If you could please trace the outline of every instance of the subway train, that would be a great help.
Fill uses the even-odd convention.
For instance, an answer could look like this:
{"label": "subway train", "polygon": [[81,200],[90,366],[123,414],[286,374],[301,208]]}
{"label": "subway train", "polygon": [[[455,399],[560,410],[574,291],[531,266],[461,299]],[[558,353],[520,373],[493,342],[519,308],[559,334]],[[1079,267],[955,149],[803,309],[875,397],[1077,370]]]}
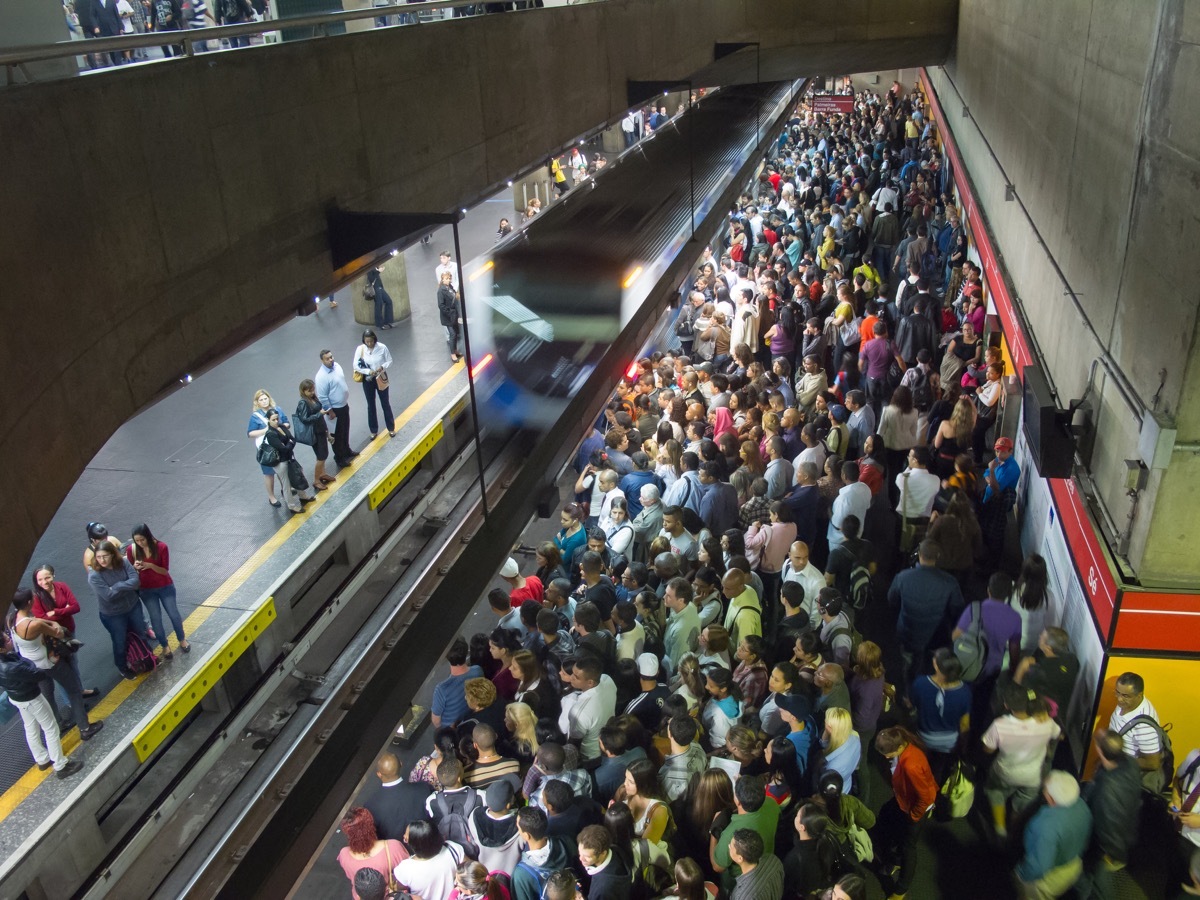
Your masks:
{"label": "subway train", "polygon": [[666,291],[653,295],[671,264],[701,225],[741,173],[762,137],[780,124],[797,87],[790,83],[730,87],[710,94],[570,192],[486,254],[464,267],[464,292],[477,396],[484,422],[545,429],[557,421],[569,401],[595,369],[620,331],[647,300],[662,302],[663,309],[642,354],[667,345],[673,334],[674,310],[667,309]]}

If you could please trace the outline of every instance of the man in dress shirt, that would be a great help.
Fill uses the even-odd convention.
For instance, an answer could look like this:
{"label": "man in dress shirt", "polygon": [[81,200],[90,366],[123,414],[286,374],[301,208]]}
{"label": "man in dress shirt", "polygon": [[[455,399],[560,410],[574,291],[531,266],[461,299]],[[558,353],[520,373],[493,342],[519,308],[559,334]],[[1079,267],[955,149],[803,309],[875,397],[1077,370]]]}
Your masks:
{"label": "man in dress shirt", "polygon": [[811,563],[808,544],[798,540],[791,545],[788,556],[781,569],[782,582],[795,582],[802,586],[804,593],[802,609],[811,621],[815,621],[817,616],[817,601],[820,590],[826,586],[825,577],[817,567]]}
{"label": "man in dress shirt", "polygon": [[439,255],[439,264],[436,268],[435,273],[435,285],[440,285],[443,273],[449,273],[451,276],[451,282],[455,291],[458,292],[460,288],[458,280],[458,273],[457,268],[452,261],[452,255],[449,250],[443,250]]}
{"label": "man in dress shirt", "polygon": [[333,451],[334,458],[339,467],[347,467],[359,454],[350,447],[349,433],[350,429],[350,411],[348,405],[348,389],[342,368],[335,360],[331,350],[325,349],[320,352],[321,365],[315,376],[316,395],[326,416],[335,420]]}
{"label": "man in dress shirt", "polygon": [[571,674],[572,684],[580,692],[574,702],[568,706],[565,700],[560,725],[568,738],[580,741],[580,754],[582,761],[600,758],[599,736],[600,730],[615,713],[616,690],[614,682],[606,675],[602,674],[600,661],[592,656],[583,656],[575,661]]}
{"label": "man in dress shirt", "polygon": [[918,446],[910,450],[908,456],[908,468],[896,476],[895,482],[901,497],[895,511],[905,520],[927,526],[941,483],[937,475],[929,471],[931,460],[931,453],[928,447]]}
{"label": "man in dress shirt", "polygon": [[841,464],[841,473],[843,485],[833,503],[827,533],[830,551],[841,545],[845,538],[842,529],[842,525],[847,515],[854,515],[860,523],[865,521],[866,515],[872,499],[870,488],[859,480],[860,470],[857,462],[850,461]]}
{"label": "man in dress shirt", "polygon": [[851,413],[847,424],[850,432],[850,437],[848,458],[856,458],[862,454],[866,438],[875,432],[876,420],[873,408],[867,403],[865,394],[860,390],[851,390],[846,395],[846,407]]}

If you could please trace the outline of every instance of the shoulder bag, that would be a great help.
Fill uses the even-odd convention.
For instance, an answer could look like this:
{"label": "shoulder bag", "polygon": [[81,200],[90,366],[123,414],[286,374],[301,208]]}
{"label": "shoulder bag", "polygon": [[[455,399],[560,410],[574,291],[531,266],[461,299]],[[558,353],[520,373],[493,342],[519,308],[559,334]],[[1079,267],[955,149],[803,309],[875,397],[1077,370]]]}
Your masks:
{"label": "shoulder bag", "polygon": [[279,464],[280,460],[279,451],[264,440],[259,446],[257,451],[256,458],[257,462],[262,466],[273,467]]}
{"label": "shoulder bag", "polygon": [[303,417],[309,414],[307,402],[301,398],[293,416],[293,434],[296,441],[311,446],[315,446],[315,430],[312,423],[305,421]]}

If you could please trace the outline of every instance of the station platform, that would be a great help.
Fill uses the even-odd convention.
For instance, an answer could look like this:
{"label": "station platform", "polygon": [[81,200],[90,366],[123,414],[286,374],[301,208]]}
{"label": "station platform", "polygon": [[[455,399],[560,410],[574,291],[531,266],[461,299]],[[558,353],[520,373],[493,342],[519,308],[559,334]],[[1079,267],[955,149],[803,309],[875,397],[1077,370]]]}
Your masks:
{"label": "station platform", "polygon": [[[246,426],[254,392],[266,388],[289,415],[298,398],[297,384],[317,371],[321,349],[331,348],[347,373],[364,326],[355,322],[350,287],[335,293],[336,309],[323,298],[315,314],[290,319],[138,414],[113,435],[74,487],[39,542],[20,584],[30,586],[35,568],[48,562],[76,595],[83,611],[76,616],[77,638],[85,643],[77,654],[85,688],[98,688],[100,697],[88,706],[91,721],[104,721],[105,729],[86,743],[75,729],[63,733],[64,751],[85,763],[83,772],[64,782],[36,769],[26,744],[21,717],[3,700],[10,717],[0,727],[0,859],[11,855],[52,810],[87,788],[90,774],[110,754],[126,749],[143,717],[194,675],[209,649],[221,644],[278,575],[304,557],[311,544],[426,429],[427,420],[464,389],[464,363],[451,364],[436,309],[434,272],[440,250],[454,245],[449,227],[404,251],[413,314],[377,334],[393,355],[391,398],[397,435],[390,439],[385,428],[370,442],[363,391],[350,382],[351,445],[361,453],[350,468],[339,471],[330,458],[328,468],[339,479],[298,514],[269,506]],[[100,521],[123,540],[143,521],[170,548],[172,572],[191,653],[179,652],[174,634],[169,639],[175,656],[135,681],[124,681],[113,665],[110,640],[100,621],[82,562],[86,523]],[[513,217],[509,197],[503,193],[471,210],[458,228],[465,263],[491,246],[500,216]],[[297,455],[311,479],[314,458],[311,449],[299,446]],[[70,709],[60,696],[60,715]]]}

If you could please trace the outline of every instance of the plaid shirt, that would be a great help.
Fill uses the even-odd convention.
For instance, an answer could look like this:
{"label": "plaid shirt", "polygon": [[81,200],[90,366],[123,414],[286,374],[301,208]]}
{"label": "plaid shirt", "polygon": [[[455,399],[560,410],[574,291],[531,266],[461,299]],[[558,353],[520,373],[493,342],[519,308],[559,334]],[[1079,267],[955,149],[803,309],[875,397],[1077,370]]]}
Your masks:
{"label": "plaid shirt", "polygon": [[767,694],[769,671],[763,662],[759,661],[749,666],[744,662],[739,663],[733,673],[733,679],[741,690],[745,703],[756,708],[760,707]]}
{"label": "plaid shirt", "polygon": [[590,773],[584,769],[567,769],[560,773],[551,775],[547,773],[530,798],[530,803],[545,809],[542,797],[546,783],[556,780],[566,782],[576,796],[592,798],[592,781]]}

